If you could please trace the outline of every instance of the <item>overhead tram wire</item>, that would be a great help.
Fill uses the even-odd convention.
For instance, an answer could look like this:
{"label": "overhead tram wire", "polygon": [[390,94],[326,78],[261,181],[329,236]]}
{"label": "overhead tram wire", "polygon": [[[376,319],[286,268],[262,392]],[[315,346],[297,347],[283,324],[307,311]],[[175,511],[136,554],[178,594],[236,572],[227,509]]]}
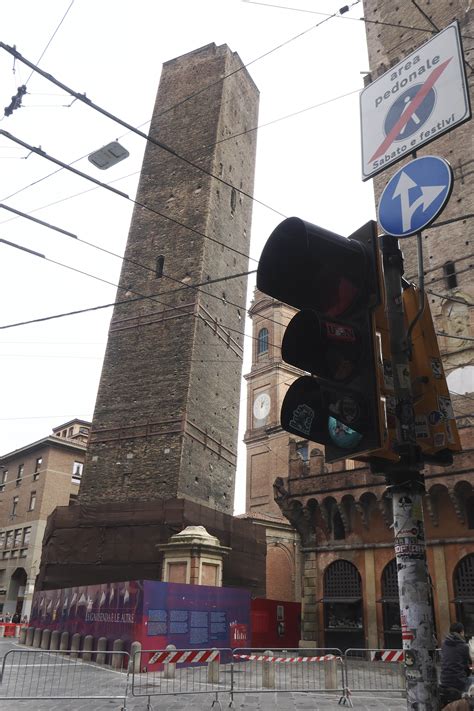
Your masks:
{"label": "overhead tram wire", "polygon": [[[18,216],[33,220],[35,222],[39,223],[39,224],[57,231],[67,235],[87,245],[97,249],[112,256],[114,256],[124,261],[128,261],[146,270],[150,271],[155,272],[155,269],[146,266],[134,260],[129,259],[111,251],[77,237],[78,236],[74,234],[33,217],[32,217],[26,213],[23,213],[19,211],[4,205],[0,203],[0,208],[3,207],[8,210],[14,213]],[[165,274],[161,275],[177,283],[183,284],[183,289],[195,288],[197,290],[206,295],[219,300],[222,301],[222,297],[212,293],[203,291],[195,286],[186,284],[180,280]],[[156,213],[156,211],[143,204],[139,203],[120,191],[116,191],[113,188],[114,192],[117,192],[141,207],[148,209]],[[242,305],[236,304],[226,299],[226,303],[240,310],[246,311],[246,307]],[[97,182],[99,187],[109,187],[108,185],[100,182],[92,178],[93,182]],[[226,247],[228,246],[210,238],[202,233],[198,233],[210,240],[215,241],[222,246]],[[78,173],[81,177],[88,178],[89,176],[79,171],[74,170],[73,172]],[[238,252],[243,256],[254,261],[258,261],[248,255]],[[50,158],[45,152],[41,150],[40,153],[41,157]],[[165,215],[161,213],[157,213],[166,219],[174,220],[169,216]],[[247,274],[255,273],[250,271],[250,272],[241,273],[239,276],[244,276]],[[162,292],[162,294],[172,293],[178,290],[170,290],[172,291]],[[460,258],[455,261],[461,261],[471,256],[467,255],[469,256]],[[278,325],[283,325],[275,320],[271,319],[269,320],[273,322]],[[27,147],[35,152],[35,148],[26,144]],[[437,270],[435,269],[441,268],[442,264],[440,267],[434,267],[427,271]],[[11,136],[7,132],[0,131],[0,134],[3,133],[8,136]],[[12,140],[20,140],[14,138],[12,135]],[[51,158],[55,162],[59,162],[55,159]],[[209,281],[204,284],[205,285],[209,284]],[[437,281],[437,279],[433,279],[432,281]],[[194,228],[188,228],[194,230],[195,232]]]}
{"label": "overhead tram wire", "polygon": [[[346,9],[342,8],[335,13],[326,15],[325,19],[288,39],[243,65],[225,75],[218,80],[189,95],[180,101],[165,109],[158,113],[158,116],[161,116],[191,100],[207,90],[221,83],[235,74],[245,69],[278,50],[322,25],[329,20],[339,16],[343,9],[346,12],[356,5],[360,4],[361,0],[356,0],[350,5]],[[0,47],[3,45],[0,42]]]}
{"label": "overhead tram wire", "polygon": [[[290,118],[311,110],[321,107],[333,102],[347,97],[359,92],[360,88],[354,90],[302,109],[287,115],[272,120],[263,124],[247,129],[246,130],[226,137],[206,146],[205,151],[226,141],[234,139]],[[0,198],[1,202],[9,199],[55,175],[66,168],[61,167],[56,170],[36,180],[8,195]],[[86,158],[90,155],[91,151],[67,164],[70,166]],[[140,173],[140,171],[115,179],[117,181]],[[119,140],[130,133],[130,130],[115,139]],[[138,128],[151,122],[151,119],[144,122],[137,127]],[[37,210],[42,209],[40,206]]]}
{"label": "overhead tram wire", "polygon": [[474,302],[471,302],[445,294],[443,295],[428,289],[424,289],[427,293],[443,300],[462,304],[470,307],[474,306]]}
{"label": "overhead tram wire", "polygon": [[[182,285],[181,288],[160,292],[160,296],[164,296],[184,290],[194,289],[198,292],[234,307],[239,311],[246,311],[246,306],[235,302],[211,292],[205,291],[199,287],[207,286],[220,281],[227,281],[234,278],[238,278],[255,273],[256,269],[220,278],[209,280],[198,285],[187,284],[181,280],[164,273],[162,273],[162,277]],[[79,242],[124,261],[128,262],[145,270],[156,274],[156,269],[145,265],[137,261],[120,255],[107,249],[83,239],[74,234],[56,226],[4,205],[0,203],[0,208],[4,208],[14,213],[18,216],[31,220],[45,227],[59,232],[74,239]],[[44,257],[45,256],[32,250],[17,246],[24,251],[29,251],[33,254]],[[99,277],[93,277],[109,284],[115,285]],[[0,240],[11,246],[15,246],[14,244],[6,240]],[[277,325],[284,326],[280,322],[272,321]],[[75,269],[66,265],[59,264],[68,268]],[[80,272],[89,276],[93,276],[84,272]],[[117,285],[115,287],[122,288]]]}
{"label": "overhead tram wire", "polygon": [[[222,178],[217,176],[179,154],[172,148],[153,138],[97,105],[88,98],[85,93],[81,94],[72,89],[22,56],[15,48],[0,42],[0,47],[9,53],[17,59],[73,97],[119,124],[130,131],[150,142],[203,173],[213,178],[242,195],[285,218],[285,215],[269,205],[259,200],[242,189],[235,186]],[[320,22],[301,32],[223,77],[213,84],[220,83],[229,77],[253,64],[293,41],[313,30],[334,17],[338,17],[338,13],[334,13]],[[187,97],[162,113],[177,107],[213,85],[211,84],[194,94]],[[348,10],[362,1],[356,0],[346,9]]]}
{"label": "overhead tram wire", "polygon": [[[33,217],[27,214],[0,203],[0,207],[13,212],[20,217],[30,220],[45,227],[61,233],[74,239],[78,242],[109,255],[117,258],[123,262],[130,263],[156,275],[156,268],[148,266],[138,261],[121,255],[117,253],[81,238],[74,234],[59,227]],[[182,285],[180,289],[176,289],[160,292],[162,296],[184,290],[194,289],[199,292],[217,299],[222,302],[224,297],[204,291],[199,287],[210,285],[213,283],[221,281],[228,281],[234,278],[238,278],[252,274],[257,270],[251,270],[218,278],[214,280],[208,280],[197,285],[190,284],[169,275],[163,272],[159,278],[165,278]],[[225,299],[226,303],[239,309],[245,311],[246,307],[242,305],[237,304]]]}
{"label": "overhead tram wire", "polygon": [[[140,300],[146,299],[165,307],[172,311],[184,311],[183,316],[193,316],[195,319],[200,317],[196,314],[186,311],[189,305],[173,305],[162,301],[155,296],[142,294],[131,288],[118,285],[103,278],[89,273],[58,261],[48,257],[44,254],[18,244],[9,241],[0,237],[0,242],[9,246],[25,252],[61,267],[75,272],[114,287],[122,291],[128,292],[137,295]],[[221,323],[223,329],[235,332],[245,337],[245,333]],[[121,303],[130,303],[132,300],[126,300]],[[214,324],[214,320],[208,323]],[[206,319],[201,319],[206,322]]]}
{"label": "overhead tram wire", "polygon": [[[37,251],[12,242],[0,237],[0,242],[9,246],[28,253],[61,267],[65,268],[119,289],[127,292],[136,294],[140,300],[145,299],[149,299],[172,310],[181,310],[185,308],[184,306],[174,305],[158,300],[158,297],[166,296],[190,289],[198,289],[198,285],[188,285],[178,282],[183,285],[179,288],[147,296],[140,293],[135,290],[130,286],[121,286],[102,277],[97,276],[73,266],[58,261],[48,257],[44,254]],[[239,278],[254,272],[243,272],[238,274],[218,278],[201,283],[199,286],[203,286],[230,280],[234,278]],[[229,303],[225,298],[205,292],[201,292],[208,296],[214,296],[221,302]],[[136,299],[116,302],[118,304],[122,304],[136,301]],[[240,309],[245,310],[245,307],[237,307]],[[104,306],[110,306],[115,304],[108,304]]]}
{"label": "overhead tram wire", "polygon": [[[163,273],[162,276],[183,286],[179,289],[170,290],[158,293],[161,297],[181,290],[190,289],[194,289],[209,297],[215,298],[220,301],[224,300],[227,304],[236,308],[240,311],[246,311],[246,306],[238,304],[229,300],[225,299],[221,296],[204,291],[198,287],[206,286],[219,281],[224,281],[255,273],[256,270],[244,272],[213,280],[208,280],[197,285],[187,284],[176,278],[170,276]],[[80,242],[105,253],[131,263],[155,274],[156,270],[141,263],[122,256],[118,254],[80,238],[76,235],[51,224],[34,218],[27,214],[4,205],[0,204],[0,208],[2,207],[13,212],[19,216],[24,218],[33,220],[43,226],[55,230],[73,238]],[[281,326],[284,325],[274,319],[267,319],[271,322]],[[101,280],[106,283],[113,284],[105,280]],[[24,250],[29,251],[35,254],[34,250]],[[447,334],[440,334],[437,335],[447,336]],[[460,258],[459,261],[461,261],[466,258]],[[460,299],[460,303],[466,303]],[[99,279],[101,277],[92,277]]]}
{"label": "overhead tram wire", "polygon": [[[38,65],[44,56],[65,19],[72,7],[75,1],[76,0],[71,0],[70,4],[50,38],[41,54],[36,63]],[[25,82],[26,87],[31,78],[34,72],[33,69]]]}
{"label": "overhead tram wire", "polygon": [[111,191],[127,199],[130,199],[127,194],[102,182],[95,178],[74,168],[51,156],[41,149],[32,146],[4,130],[0,130],[0,135],[2,135],[6,138],[14,142],[36,154],[72,172],[80,177],[87,179],[99,186]]}
{"label": "overhead tram wire", "polygon": [[[427,20],[438,34],[440,30],[429,15],[421,8],[416,0],[411,0],[412,5],[416,8],[423,17]],[[467,60],[463,57],[464,62],[471,70],[471,72],[474,72],[473,68]]]}
{"label": "overhead tram wire", "polygon": [[[163,272],[162,277],[181,285],[182,287],[165,291],[158,294],[160,296],[176,293],[180,291],[193,289],[206,296],[214,298],[222,303],[224,302],[240,311],[246,312],[246,305],[238,304],[228,299],[208,291],[204,291],[201,287],[205,286],[209,286],[216,283],[246,276],[256,273],[256,270],[252,270],[207,280],[198,284],[188,284]],[[4,205],[0,203],[0,207],[12,211],[18,216],[28,219],[45,227],[61,233],[74,239],[78,242],[115,257],[121,260],[132,264],[152,273],[156,275],[156,268],[150,267],[137,261],[118,254],[100,246],[83,239],[74,234],[56,226]],[[273,319],[268,319],[273,323],[280,326],[285,325]],[[44,256],[32,250],[28,250],[22,247],[23,251],[29,251],[33,254]],[[4,240],[0,240],[12,246],[14,246],[13,243]],[[85,273],[85,275],[92,276]],[[103,280],[110,284],[110,282]]]}
{"label": "overhead tram wire", "polygon": [[113,192],[133,203],[137,206],[147,210],[182,227],[231,251],[239,255],[256,262],[259,262],[247,254],[215,239],[196,229],[172,217],[150,207],[144,203],[132,198],[127,194],[112,187],[109,184],[99,181],[91,176],[68,165],[51,156],[41,149],[30,145],[17,138],[8,132],[0,129],[0,134],[21,145],[42,157],[55,163],[87,180],[91,181],[97,185]]}
{"label": "overhead tram wire", "polygon": [[[365,17],[352,17],[345,14],[336,14],[337,19],[349,20],[382,26],[393,27],[397,29],[404,29],[427,33],[436,34],[439,30],[417,27],[417,26],[394,23],[378,20],[372,20]],[[304,13],[330,17],[329,14],[318,11],[295,7],[261,2],[254,0],[242,0],[243,3],[249,4]],[[463,39],[474,39],[474,38],[469,35],[461,35]]]}
{"label": "overhead tram wire", "polygon": [[[351,17],[344,13],[345,14],[337,14],[336,17],[340,19],[350,20],[359,22],[370,23],[387,26],[418,31],[435,33],[435,31],[417,27],[374,20],[369,20],[363,17]],[[301,13],[318,15],[328,17],[332,17],[332,15],[318,11],[269,3],[259,2],[255,0],[241,0],[246,4],[256,5],[278,9],[288,10]]]}
{"label": "overhead tram wire", "polygon": [[[131,293],[137,294],[136,298],[115,301],[110,303],[97,306],[53,315],[5,325],[0,325],[0,330],[43,322],[56,319],[100,310],[118,305],[128,305],[143,300],[150,300],[172,311],[187,309],[187,305],[182,306],[169,304],[158,299],[157,296],[162,296],[162,294],[152,295],[144,295],[128,287],[122,287],[102,278],[79,269],[52,259],[41,253],[1,238],[0,242],[43,259],[56,265],[65,268],[115,287],[121,290]],[[253,340],[258,341],[258,338],[225,324],[220,324],[223,329]],[[201,319],[211,327],[214,326],[215,320]],[[200,317],[196,314],[187,312],[183,315],[190,315],[197,319]],[[213,283],[229,279],[225,277],[222,279],[215,279]],[[177,289],[173,291],[180,291],[183,289]],[[276,344],[268,344],[273,347]]]}
{"label": "overhead tram wire", "polygon": [[[13,324],[0,325],[0,330],[4,330],[8,328],[42,322],[59,318],[98,310],[121,304],[126,305],[141,300],[149,300],[168,309],[170,311],[183,311],[189,307],[189,305],[173,305],[162,301],[156,297],[163,294],[153,295],[145,295],[138,292],[130,287],[124,287],[92,274],[50,258],[44,254],[2,238],[0,238],[0,242],[9,246],[25,252],[61,267],[75,272],[127,292],[138,295],[135,299],[128,299],[94,307],[64,313],[47,317],[43,317]],[[227,324],[219,324],[223,330],[235,333],[245,338],[258,339],[238,329],[232,327]],[[202,321],[213,328],[217,319],[208,319],[201,317]],[[192,316],[197,319],[201,318],[198,315],[185,310],[184,316]],[[180,288],[174,291],[181,291]]]}
{"label": "overhead tram wire", "polygon": [[24,63],[46,79],[54,84],[89,107],[93,109],[149,142],[202,173],[216,180],[239,193],[282,217],[286,217],[285,215],[269,205],[259,200],[241,188],[235,186],[224,179],[216,175],[183,156],[173,149],[160,141],[151,137],[94,103],[85,94],[81,94],[60,82],[50,74],[45,72],[21,55],[15,48],[0,42],[0,47],[20,61]]}

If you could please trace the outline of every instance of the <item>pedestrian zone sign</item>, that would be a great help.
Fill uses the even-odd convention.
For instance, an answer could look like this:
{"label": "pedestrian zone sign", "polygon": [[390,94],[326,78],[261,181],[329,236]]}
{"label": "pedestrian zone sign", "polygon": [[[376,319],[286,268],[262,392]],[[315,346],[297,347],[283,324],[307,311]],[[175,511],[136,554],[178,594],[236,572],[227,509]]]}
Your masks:
{"label": "pedestrian zone sign", "polygon": [[460,124],[472,118],[458,24],[456,20],[361,91],[360,98],[362,150],[362,179],[366,180]]}

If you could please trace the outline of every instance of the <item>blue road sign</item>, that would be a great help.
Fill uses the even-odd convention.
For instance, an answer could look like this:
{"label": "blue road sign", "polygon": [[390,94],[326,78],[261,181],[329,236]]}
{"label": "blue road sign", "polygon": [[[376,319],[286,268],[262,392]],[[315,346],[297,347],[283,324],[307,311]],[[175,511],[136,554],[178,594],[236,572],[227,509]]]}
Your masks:
{"label": "blue road sign", "polygon": [[[422,128],[431,115],[436,101],[436,93],[432,86],[416,110],[411,113],[407,121],[403,125],[394,138],[394,141],[404,141]],[[399,121],[402,115],[423,88],[423,84],[416,84],[401,94],[392,105],[387,114],[384,124],[384,130],[386,137],[390,134]]]}
{"label": "blue road sign", "polygon": [[453,182],[453,176],[451,167],[447,161],[435,156],[424,156],[411,161],[396,172],[386,186],[380,198],[378,209],[378,221],[385,233],[397,237],[408,237],[418,232],[432,223],[444,208],[451,194]]}

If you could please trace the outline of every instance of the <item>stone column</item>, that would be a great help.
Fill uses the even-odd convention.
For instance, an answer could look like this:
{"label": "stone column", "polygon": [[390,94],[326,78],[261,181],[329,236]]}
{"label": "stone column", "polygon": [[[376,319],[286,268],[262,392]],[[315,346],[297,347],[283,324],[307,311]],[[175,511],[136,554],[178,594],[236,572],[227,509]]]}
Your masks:
{"label": "stone column", "polygon": [[377,613],[376,606],[376,585],[374,549],[365,549],[364,553],[365,561],[365,603],[366,633],[367,647],[378,649]]}
{"label": "stone column", "polygon": [[434,578],[433,582],[436,588],[438,607],[437,611],[438,615],[437,635],[440,640],[445,636],[449,629],[450,623],[450,615],[449,596],[444,546],[440,545],[435,545],[431,547],[433,556]]}
{"label": "stone column", "polygon": [[303,555],[303,567],[304,565],[303,579],[302,612],[301,610],[302,620],[301,638],[300,647],[318,647],[319,627],[317,613],[317,560],[315,551],[304,550]]}

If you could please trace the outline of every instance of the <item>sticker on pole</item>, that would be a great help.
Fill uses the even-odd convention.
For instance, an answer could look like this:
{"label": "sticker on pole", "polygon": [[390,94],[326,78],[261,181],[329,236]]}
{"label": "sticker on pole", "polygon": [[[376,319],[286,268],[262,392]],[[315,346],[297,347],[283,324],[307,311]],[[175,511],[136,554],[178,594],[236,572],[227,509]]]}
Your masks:
{"label": "sticker on pole", "polygon": [[453,176],[451,167],[447,161],[435,156],[423,156],[405,165],[394,174],[383,191],[378,205],[378,217],[379,223],[385,233],[399,238],[408,237],[420,231],[434,221],[444,208],[451,194],[453,183]]}
{"label": "sticker on pole", "polygon": [[454,22],[362,90],[360,98],[362,153],[362,179],[366,180],[424,145],[471,118],[471,112],[458,23]]}

